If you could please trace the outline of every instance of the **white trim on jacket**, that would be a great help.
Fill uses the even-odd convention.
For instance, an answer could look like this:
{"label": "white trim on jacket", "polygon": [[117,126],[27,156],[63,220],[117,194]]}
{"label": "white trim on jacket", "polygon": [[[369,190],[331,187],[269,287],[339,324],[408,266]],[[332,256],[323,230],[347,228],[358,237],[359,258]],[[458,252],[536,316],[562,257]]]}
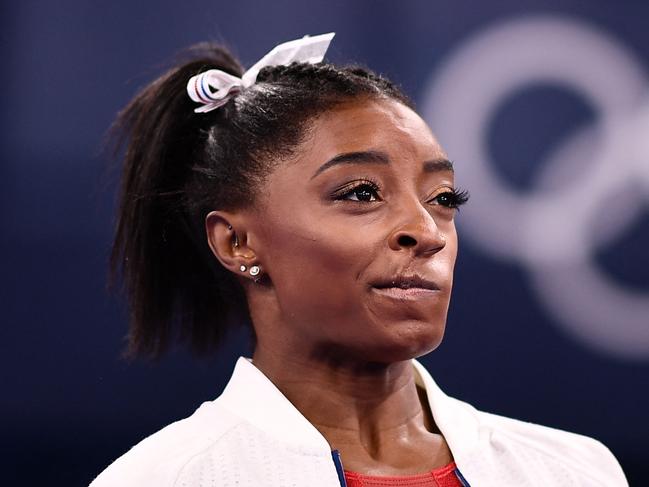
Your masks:
{"label": "white trim on jacket", "polygon": [[[213,401],[202,404],[192,416],[172,424],[145,439],[117,460],[96,478],[90,487],[266,487],[298,486],[303,487],[337,487],[341,485],[329,444],[319,432],[288,400],[266,376],[247,359],[240,358],[222,395]],[[540,486],[564,487],[591,486],[621,487],[629,485],[617,461],[606,447],[592,438],[479,411],[468,404],[449,397],[441,391],[431,376],[419,362],[413,360],[417,383],[425,388],[433,417],[448,444],[458,468],[471,487]]]}

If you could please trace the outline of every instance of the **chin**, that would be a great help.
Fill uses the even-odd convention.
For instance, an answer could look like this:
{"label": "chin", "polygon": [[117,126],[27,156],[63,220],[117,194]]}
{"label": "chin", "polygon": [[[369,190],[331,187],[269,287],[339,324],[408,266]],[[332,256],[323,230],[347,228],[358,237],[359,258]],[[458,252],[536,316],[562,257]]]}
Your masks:
{"label": "chin", "polygon": [[374,361],[388,363],[409,360],[422,356],[433,351],[441,344],[444,335],[445,325],[434,324],[413,320],[408,322],[400,323],[398,332],[388,338],[383,344],[372,348],[373,350]]}

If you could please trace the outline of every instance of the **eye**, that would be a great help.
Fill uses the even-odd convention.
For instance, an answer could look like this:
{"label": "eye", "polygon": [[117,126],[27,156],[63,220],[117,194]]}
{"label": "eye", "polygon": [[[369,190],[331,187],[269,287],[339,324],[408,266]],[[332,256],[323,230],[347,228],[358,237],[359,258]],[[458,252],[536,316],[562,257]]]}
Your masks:
{"label": "eye", "polygon": [[438,204],[447,208],[455,209],[459,209],[460,206],[466,203],[469,199],[469,193],[465,190],[454,189],[452,190],[443,192],[437,195],[432,201]]}
{"label": "eye", "polygon": [[378,195],[379,188],[377,184],[369,181],[366,181],[351,187],[343,188],[343,190],[334,196],[334,199],[339,200],[362,202],[370,202],[379,201],[380,199]]}

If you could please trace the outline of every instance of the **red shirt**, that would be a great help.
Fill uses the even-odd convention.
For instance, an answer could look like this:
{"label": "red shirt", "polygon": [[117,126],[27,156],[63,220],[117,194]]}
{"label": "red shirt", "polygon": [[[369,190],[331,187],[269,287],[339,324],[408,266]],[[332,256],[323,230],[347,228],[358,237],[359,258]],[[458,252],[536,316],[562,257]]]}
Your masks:
{"label": "red shirt", "polygon": [[403,476],[381,476],[365,475],[355,472],[345,471],[345,476],[347,487],[463,487],[463,484],[456,473],[457,468],[455,462],[453,462],[447,465],[422,474]]}

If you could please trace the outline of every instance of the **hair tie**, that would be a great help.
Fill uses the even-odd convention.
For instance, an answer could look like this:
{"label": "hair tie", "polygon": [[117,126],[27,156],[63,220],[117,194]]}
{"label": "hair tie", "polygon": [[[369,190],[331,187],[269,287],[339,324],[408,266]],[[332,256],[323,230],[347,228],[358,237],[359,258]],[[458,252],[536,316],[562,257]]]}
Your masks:
{"label": "hair tie", "polygon": [[288,65],[295,62],[315,64],[321,62],[335,33],[329,33],[312,37],[308,36],[295,40],[279,44],[263,57],[249,69],[240,78],[218,69],[212,69],[192,77],[187,84],[187,93],[193,101],[204,104],[193,111],[199,113],[205,113],[218,108],[228,102],[231,98],[242,90],[254,84],[260,70],[267,66]]}

